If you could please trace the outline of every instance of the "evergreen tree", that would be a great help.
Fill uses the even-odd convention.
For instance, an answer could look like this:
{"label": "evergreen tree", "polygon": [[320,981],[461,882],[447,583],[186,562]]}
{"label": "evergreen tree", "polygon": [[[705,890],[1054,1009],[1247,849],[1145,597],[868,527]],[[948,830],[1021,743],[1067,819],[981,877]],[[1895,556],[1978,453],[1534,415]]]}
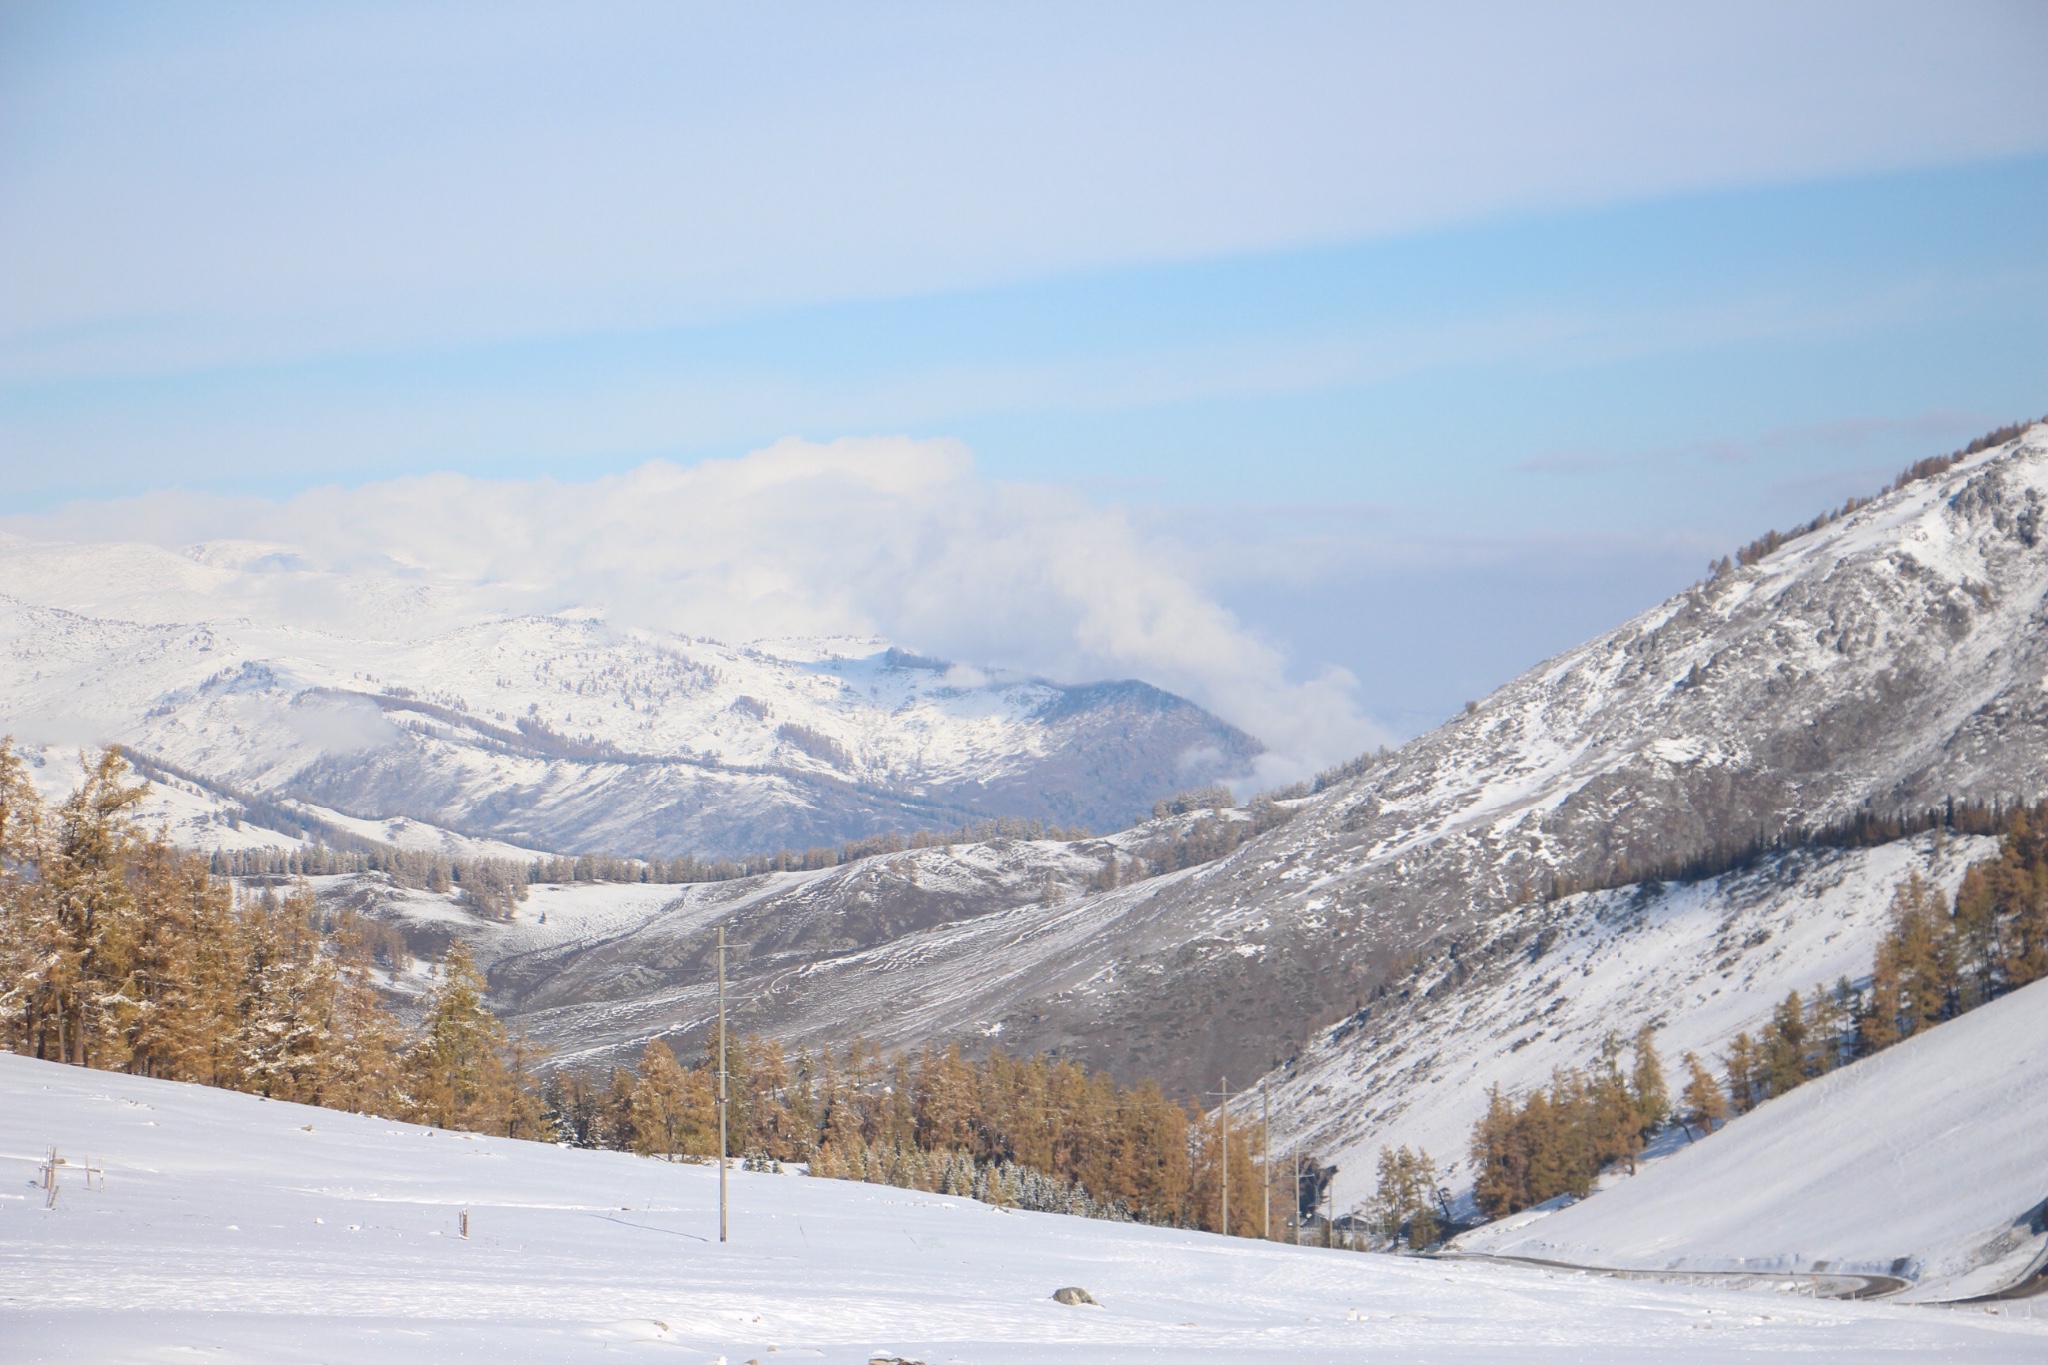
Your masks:
{"label": "evergreen tree", "polygon": [[539,1136],[541,1131],[541,1110],[527,1080],[523,1050],[513,1044],[502,1025],[483,1004],[483,979],[465,945],[457,941],[449,950],[419,1038],[406,1053],[405,1074],[417,1118],[432,1125],[517,1136]]}
{"label": "evergreen tree", "polygon": [[1759,1071],[1760,1064],[1757,1046],[1745,1030],[1731,1044],[1725,1062],[1730,1111],[1738,1115],[1746,1113],[1764,1098]]}
{"label": "evergreen tree", "polygon": [[1633,1043],[1634,1060],[1630,1084],[1639,1133],[1645,1140],[1666,1124],[1670,1116],[1670,1099],[1661,1060],[1655,1048],[1653,1027],[1646,1024],[1638,1030]]}
{"label": "evergreen tree", "polygon": [[1690,1136],[1695,1129],[1701,1136],[1709,1134],[1728,1118],[1728,1102],[1720,1084],[1702,1063],[1696,1052],[1687,1052],[1684,1056],[1688,1078],[1682,1093],[1684,1107],[1683,1120]]}

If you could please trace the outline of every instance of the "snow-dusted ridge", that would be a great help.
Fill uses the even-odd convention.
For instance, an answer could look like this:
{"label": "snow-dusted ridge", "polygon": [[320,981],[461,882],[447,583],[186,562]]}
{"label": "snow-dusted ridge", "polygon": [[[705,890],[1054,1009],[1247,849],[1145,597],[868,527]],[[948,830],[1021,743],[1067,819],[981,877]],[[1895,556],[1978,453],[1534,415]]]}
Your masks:
{"label": "snow-dusted ridge", "polygon": [[456,588],[309,572],[274,546],[203,546],[183,555],[140,545],[47,545],[9,536],[0,538],[0,713],[24,741],[67,744],[119,741],[176,768],[267,799],[293,798],[373,822],[403,817],[462,835],[550,851],[719,856],[825,844],[890,829],[953,827],[977,817],[1009,814],[1106,829],[1127,824],[1166,792],[1245,772],[1258,743],[1184,700],[1134,681],[1069,686],[928,660],[868,638],[799,639],[739,645],[609,625],[594,611],[511,617],[475,614]]}

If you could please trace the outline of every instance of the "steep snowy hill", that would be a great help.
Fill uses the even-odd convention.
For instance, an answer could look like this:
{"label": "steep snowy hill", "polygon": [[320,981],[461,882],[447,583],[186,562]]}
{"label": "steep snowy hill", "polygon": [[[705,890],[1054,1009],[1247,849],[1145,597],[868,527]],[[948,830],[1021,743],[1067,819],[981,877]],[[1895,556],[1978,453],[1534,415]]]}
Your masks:
{"label": "steep snowy hill", "polygon": [[1862,1271],[1898,1276],[1912,1283],[1904,1298],[1954,1299],[2001,1290],[2048,1263],[2048,982],[2039,982],[1773,1100],[1723,1129],[1578,1204],[1547,1215],[1504,1220],[1461,1239],[1463,1249],[1610,1267],[1689,1270]]}
{"label": "steep snowy hill", "polygon": [[232,794],[299,800],[373,822],[407,818],[457,833],[551,851],[721,855],[813,846],[892,829],[948,827],[995,814],[1114,829],[1145,813],[1159,795],[1247,771],[1258,743],[1186,701],[1135,681],[1069,686],[998,676],[901,652],[878,640],[787,640],[746,647],[611,626],[590,616],[466,618],[459,593],[389,580],[357,580],[295,568],[288,556],[214,544],[180,555],[140,545],[49,545],[0,536],[0,717],[25,740],[68,743],[118,741]]}
{"label": "steep snowy hill", "polygon": [[[2025,1317],[1637,1283],[1498,1265],[1397,1259],[990,1208],[964,1199],[798,1176],[731,1172],[732,1242],[716,1242],[716,1169],[466,1135],[0,1054],[0,1359],[120,1364],[190,1359],[248,1362],[565,1362],[641,1356],[682,1361],[969,1362],[1299,1362],[1389,1358],[1493,1363],[1671,1359],[1709,1365],[1780,1353],[1818,1362],[2038,1360],[2048,1345],[2048,1324]],[[51,1146],[62,1156],[53,1208],[37,1176]],[[1067,1307],[1050,1296],[1066,1284],[1088,1288],[1099,1305]]]}

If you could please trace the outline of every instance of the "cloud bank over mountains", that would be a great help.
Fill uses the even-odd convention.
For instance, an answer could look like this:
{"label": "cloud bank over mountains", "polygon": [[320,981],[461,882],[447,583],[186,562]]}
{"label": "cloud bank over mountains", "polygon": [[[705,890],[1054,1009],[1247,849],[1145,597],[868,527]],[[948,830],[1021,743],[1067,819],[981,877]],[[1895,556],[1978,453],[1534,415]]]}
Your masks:
{"label": "cloud bank over mountains", "polygon": [[1286,657],[1221,605],[1203,584],[1196,559],[1172,539],[1140,530],[1119,508],[1096,506],[1067,489],[985,479],[959,442],[880,437],[818,443],[789,439],[743,457],[683,467],[659,461],[587,482],[499,481],[448,473],[308,491],[284,501],[170,490],[8,520],[8,528],[37,542],[139,542],[184,552],[173,572],[146,551],[70,553],[54,545],[10,558],[5,592],[52,605],[139,620],[247,616],[385,638],[425,633],[490,613],[590,612],[612,622],[741,642],[790,636],[877,635],[924,653],[1072,681],[1131,675],[1191,698],[1267,743],[1262,779],[1284,781],[1387,739],[1360,710],[1352,676],[1339,667],[1293,677]]}

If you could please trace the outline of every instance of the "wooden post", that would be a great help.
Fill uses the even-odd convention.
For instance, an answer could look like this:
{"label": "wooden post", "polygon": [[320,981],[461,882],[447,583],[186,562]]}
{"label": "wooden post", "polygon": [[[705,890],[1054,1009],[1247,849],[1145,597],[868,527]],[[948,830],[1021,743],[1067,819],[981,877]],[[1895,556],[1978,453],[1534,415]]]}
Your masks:
{"label": "wooden post", "polygon": [[728,1108],[725,965],[725,931],[722,925],[718,931],[717,952],[718,1030],[718,1085],[719,1221],[719,1239],[722,1244],[728,1240],[727,1166],[728,1142],[727,1112]]}
{"label": "wooden post", "polygon": [[1229,1173],[1228,1150],[1229,1146],[1228,1103],[1230,1095],[1226,1077],[1221,1078],[1219,1092],[1209,1092],[1221,1099],[1219,1116],[1221,1175],[1222,1192],[1221,1201],[1221,1213],[1222,1235],[1229,1235]]}
{"label": "wooden post", "polygon": [[1267,1084],[1262,1080],[1261,1090],[1262,1106],[1262,1142],[1261,1165],[1263,1180],[1264,1203],[1262,1219],[1262,1237],[1271,1240],[1270,1214],[1271,1210],[1270,1188],[1271,1182],[1270,1153],[1270,1094]]}
{"label": "wooden post", "polygon": [[459,1234],[462,1239],[468,1239],[470,1235],[470,1219],[468,1209],[462,1209],[459,1214]]}
{"label": "wooden post", "polygon": [[1293,1204],[1294,1240],[1296,1245],[1300,1246],[1302,1241],[1301,1217],[1299,1203],[1299,1186],[1301,1169],[1299,1141],[1298,1138],[1294,1148],[1294,1187]]}

